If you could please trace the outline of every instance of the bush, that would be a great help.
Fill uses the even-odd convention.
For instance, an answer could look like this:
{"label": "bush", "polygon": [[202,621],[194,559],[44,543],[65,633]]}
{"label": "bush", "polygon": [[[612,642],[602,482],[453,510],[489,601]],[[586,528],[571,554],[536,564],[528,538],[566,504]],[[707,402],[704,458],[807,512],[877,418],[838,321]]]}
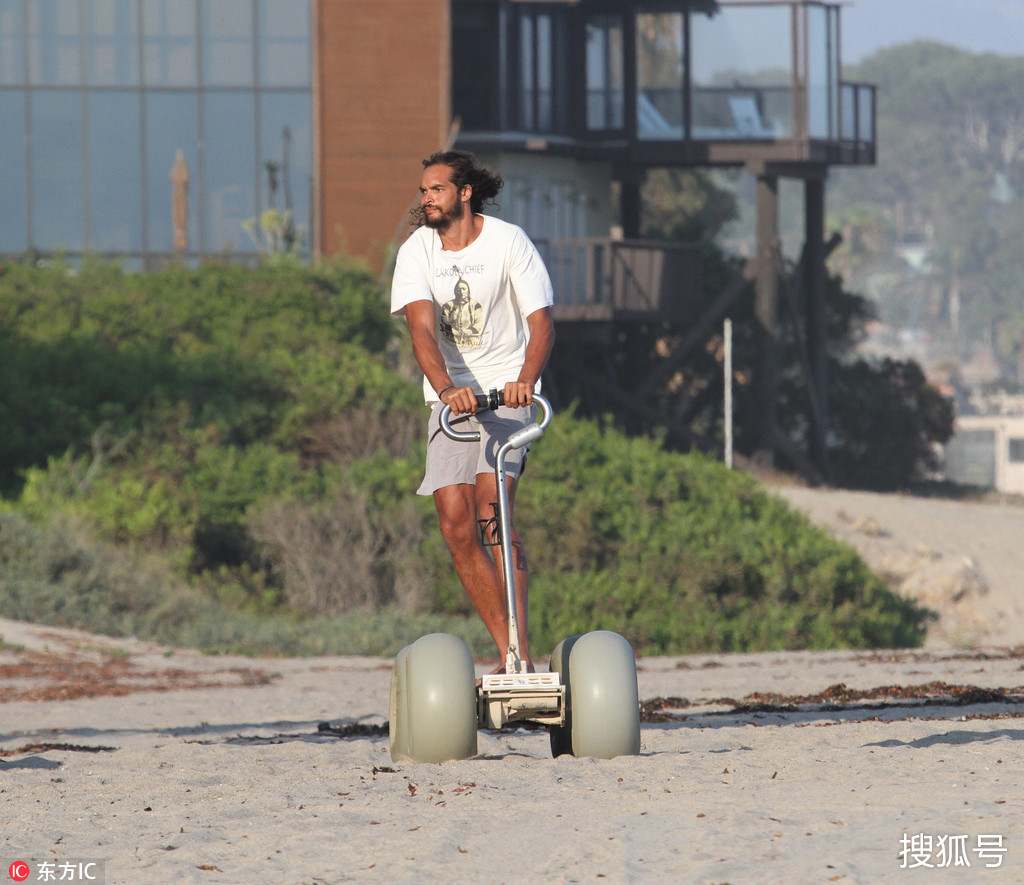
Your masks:
{"label": "bush", "polygon": [[[478,652],[492,653],[486,633],[469,608],[440,537],[431,500],[414,495],[422,474],[425,415],[417,382],[394,371],[388,346],[393,327],[385,300],[368,276],[342,267],[245,269],[214,266],[197,271],[176,268],[145,277],[102,268],[30,270],[14,267],[0,277],[0,320],[12,358],[0,363],[0,460],[15,501],[0,528],[0,610],[9,616],[225,650],[384,653],[425,623],[471,636]],[[919,644],[925,612],[889,593],[851,549],[832,541],[744,476],[703,458],[665,452],[657,441],[625,437],[563,412],[539,444],[518,499],[518,524],[532,559],[531,637],[538,651],[571,633],[604,627],[622,632],[642,653]]]}
{"label": "bush", "polygon": [[61,527],[44,529],[34,525],[19,515],[0,513],[0,565],[3,575],[0,585],[0,609],[6,617],[46,624],[75,627],[113,635],[133,635],[147,623],[157,622],[179,604],[184,589],[159,571],[147,568],[117,549],[96,541],[84,530],[70,522]]}
{"label": "bush", "polygon": [[251,535],[263,545],[283,588],[284,599],[294,610],[322,616],[355,611],[377,612],[391,605],[407,611],[423,611],[432,600],[423,599],[426,588],[414,578],[416,565],[411,555],[425,539],[426,531],[423,518],[410,501],[388,513],[375,508],[365,492],[354,486],[342,487],[320,505],[275,501],[269,504],[251,521]]}
{"label": "bush", "polygon": [[36,269],[7,264],[0,279],[0,343],[6,357],[0,364],[0,490],[17,493],[22,471],[72,450],[77,454],[100,427],[119,437],[131,432],[142,433],[138,441],[189,443],[188,434],[198,432],[217,442],[242,446],[264,441],[293,451],[302,445],[304,427],[368,400],[392,409],[414,403],[414,386],[391,371],[384,352],[395,329],[386,303],[370,275],[328,262],[311,269],[282,265],[258,270],[216,265],[197,270],[173,268],[154,274],[126,274],[106,266],[88,267],[76,275],[62,267]]}
{"label": "bush", "polygon": [[133,636],[147,641],[197,648],[208,653],[303,655],[393,655],[420,636],[432,632],[451,632],[464,638],[478,654],[493,654],[491,641],[479,619],[436,615],[415,615],[388,608],[372,613],[351,613],[341,617],[303,617],[287,613],[261,614],[224,607],[208,596],[171,579],[164,572],[128,555],[124,550],[92,539],[81,527],[40,528],[18,515],[0,513],[0,611],[5,617],[55,626],[73,627],[111,636]]}
{"label": "bush", "polygon": [[373,415],[391,415],[392,447],[403,445],[408,433],[397,433],[403,415],[420,408],[417,384],[394,373],[386,351],[395,327],[376,283],[367,273],[329,262],[312,268],[278,265],[258,270],[216,265],[197,270],[173,267],[156,274],[126,274],[108,266],[90,266],[75,274],[63,267],[34,269],[11,265],[0,278],[0,321],[8,348],[0,368],[0,486],[17,495],[21,511],[40,519],[59,511],[90,522],[103,538],[163,553],[181,577],[259,568],[263,563],[248,530],[249,515],[277,498],[320,497],[331,480],[332,460],[355,457],[338,451],[342,422],[371,424]]}
{"label": "bush", "polygon": [[652,440],[630,439],[614,431],[600,432],[597,423],[560,418],[539,443],[518,498],[517,524],[531,558],[531,629],[535,648],[548,649],[565,636],[594,629],[609,629],[624,634],[641,654],[844,647],[900,647],[922,643],[927,613],[914,603],[894,595],[872,574],[853,549],[834,540],[746,476],[702,456],[666,453]]}
{"label": "bush", "polygon": [[886,358],[876,366],[861,360],[833,367],[829,395],[832,438],[830,454],[834,482],[844,487],[877,490],[905,489],[937,467],[936,443],[946,443],[953,433],[954,404],[928,383],[917,363]]}

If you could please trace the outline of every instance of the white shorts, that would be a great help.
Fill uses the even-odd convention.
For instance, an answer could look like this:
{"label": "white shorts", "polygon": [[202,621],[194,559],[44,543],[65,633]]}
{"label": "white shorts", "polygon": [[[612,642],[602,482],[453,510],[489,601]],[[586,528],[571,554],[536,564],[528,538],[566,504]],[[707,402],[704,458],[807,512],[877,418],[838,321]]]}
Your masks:
{"label": "white shorts", "polygon": [[[480,441],[451,440],[441,429],[439,418],[442,405],[434,405],[428,424],[428,440],[425,475],[417,494],[431,495],[440,488],[458,484],[475,484],[477,475],[483,473],[493,474],[498,450],[514,432],[536,420],[536,406],[515,409],[502,406],[495,410],[480,410],[474,415],[461,415],[450,421],[452,428],[464,432],[481,431]],[[528,445],[510,451],[505,460],[505,468],[508,476],[517,478],[521,475],[529,449]]]}

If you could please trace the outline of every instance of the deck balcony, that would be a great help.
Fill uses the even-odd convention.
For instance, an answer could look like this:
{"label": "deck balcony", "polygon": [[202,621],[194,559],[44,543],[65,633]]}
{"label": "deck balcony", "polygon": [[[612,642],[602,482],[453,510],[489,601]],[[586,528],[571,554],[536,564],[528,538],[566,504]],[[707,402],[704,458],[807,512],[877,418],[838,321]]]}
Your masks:
{"label": "deck balcony", "polygon": [[842,80],[840,53],[840,5],[822,0],[663,0],[654,3],[581,0],[577,3],[456,0],[453,4],[453,108],[461,121],[460,144],[476,150],[548,151],[586,158],[610,158],[627,167],[809,163],[871,166],[875,161],[875,86]]}
{"label": "deck balcony", "polygon": [[[824,188],[831,165],[874,165],[876,154],[876,91],[874,85],[844,80],[841,74],[840,1],[829,0],[452,0],[452,109],[459,121],[458,146],[500,156],[521,180],[537,180],[534,200],[549,221],[540,244],[556,288],[555,317],[560,333],[593,345],[565,371],[570,377],[590,373],[580,390],[595,388],[630,409],[637,399],[611,363],[600,365],[617,327],[626,322],[668,322],[684,334],[669,359],[673,366],[685,357],[751,283],[758,354],[756,436],[759,450],[769,454],[785,442],[789,458],[802,457],[780,432],[776,419],[784,322],[791,322],[806,347],[801,359],[808,395],[808,476],[828,477],[828,444]],[[756,251],[745,273],[727,284],[709,305],[699,308],[700,253],[692,247],[642,241],[642,185],[650,169],[675,167],[741,167],[756,178]],[[805,238],[800,277],[802,316],[787,316],[780,303],[784,291],[779,250],[779,178],[795,178],[803,182]],[[624,239],[573,239],[574,234],[611,228],[582,223],[591,202],[602,208],[611,202],[592,197],[601,177],[616,184],[618,219]],[[585,199],[557,203],[564,183],[549,171],[555,166],[601,170],[576,188]],[[653,390],[651,377],[639,387]]]}
{"label": "deck balcony", "polygon": [[555,292],[554,319],[561,324],[601,324],[658,321],[681,323],[695,315],[701,268],[701,252],[696,245],[606,238],[539,240],[537,244],[549,271]]}

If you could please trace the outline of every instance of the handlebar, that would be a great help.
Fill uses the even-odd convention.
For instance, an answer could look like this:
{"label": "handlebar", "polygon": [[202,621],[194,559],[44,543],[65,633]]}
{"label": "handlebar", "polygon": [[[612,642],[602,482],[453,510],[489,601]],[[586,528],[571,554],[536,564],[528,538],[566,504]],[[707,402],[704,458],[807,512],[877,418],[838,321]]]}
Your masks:
{"label": "handlebar", "polygon": [[495,410],[500,406],[504,406],[504,392],[493,389],[487,394],[477,394],[476,398],[478,410]]}
{"label": "handlebar", "polygon": [[[533,401],[540,406],[541,415],[539,420],[514,434],[510,439],[522,440],[516,448],[539,437],[551,422],[552,410],[549,401],[539,394],[533,394]],[[444,403],[439,416],[441,429],[450,439],[465,441],[477,441],[481,438],[479,431],[459,431],[452,428],[450,423],[451,407]],[[493,389],[487,394],[476,394],[478,410],[495,410],[504,404],[504,393]],[[530,439],[521,437],[525,433]]]}

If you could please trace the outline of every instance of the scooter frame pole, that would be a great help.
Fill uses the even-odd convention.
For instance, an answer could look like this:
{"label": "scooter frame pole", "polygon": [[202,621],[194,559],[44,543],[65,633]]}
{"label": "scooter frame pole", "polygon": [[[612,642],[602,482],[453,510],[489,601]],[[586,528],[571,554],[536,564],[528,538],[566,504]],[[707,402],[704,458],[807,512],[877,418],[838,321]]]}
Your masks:
{"label": "scooter frame pole", "polygon": [[497,488],[500,542],[502,557],[503,584],[508,625],[508,646],[506,654],[506,673],[525,672],[525,666],[522,661],[519,643],[518,612],[511,534],[511,519],[508,489],[506,483],[505,457],[515,448],[507,441],[499,448],[496,458],[495,472]]}
{"label": "scooter frame pole", "polygon": [[[526,666],[522,659],[519,645],[518,608],[516,594],[515,573],[512,556],[511,517],[505,465],[505,459],[511,451],[522,447],[539,438],[550,423],[552,416],[551,406],[547,399],[535,393],[533,399],[540,407],[542,414],[539,420],[515,432],[498,449],[495,466],[500,544],[502,555],[502,574],[509,633],[506,657],[506,673],[526,673]],[[450,407],[444,405],[440,417],[440,423],[444,433],[454,440],[478,441],[481,434],[477,431],[456,431],[449,425]],[[490,396],[477,396],[481,408],[495,408],[502,403],[502,397],[493,390]]]}

